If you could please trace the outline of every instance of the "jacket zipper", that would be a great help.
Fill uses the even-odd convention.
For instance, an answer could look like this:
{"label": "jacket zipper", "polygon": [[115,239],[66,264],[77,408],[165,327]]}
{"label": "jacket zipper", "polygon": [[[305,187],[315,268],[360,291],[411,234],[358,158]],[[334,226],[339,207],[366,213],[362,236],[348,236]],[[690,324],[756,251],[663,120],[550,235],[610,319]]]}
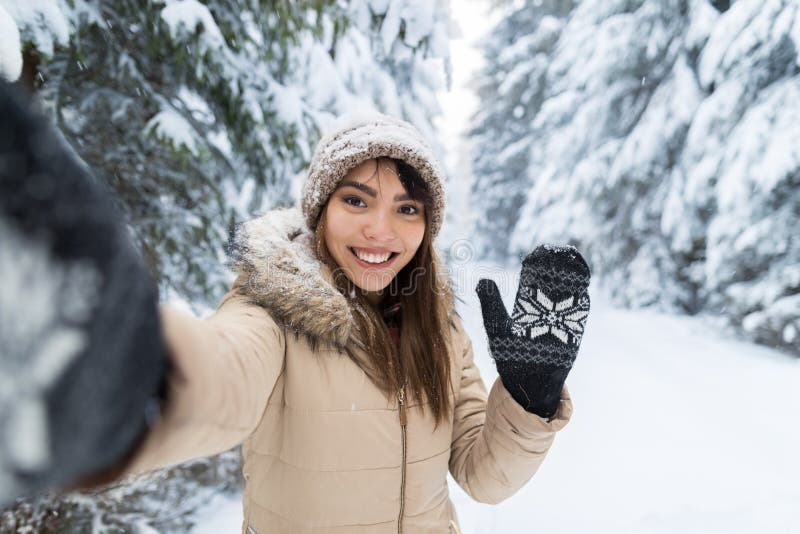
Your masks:
{"label": "jacket zipper", "polygon": [[401,387],[398,395],[399,415],[401,428],[402,442],[401,486],[400,495],[400,510],[398,518],[398,534],[402,534],[402,524],[404,509],[404,504],[405,488],[407,451],[406,438],[406,433],[407,417],[405,403],[404,387]]}

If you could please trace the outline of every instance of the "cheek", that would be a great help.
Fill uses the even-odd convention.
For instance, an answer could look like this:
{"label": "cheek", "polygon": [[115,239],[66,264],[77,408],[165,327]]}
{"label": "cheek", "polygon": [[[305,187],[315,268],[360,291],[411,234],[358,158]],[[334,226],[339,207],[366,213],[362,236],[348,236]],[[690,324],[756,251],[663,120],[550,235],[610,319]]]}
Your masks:
{"label": "cheek", "polygon": [[412,227],[408,229],[406,241],[406,248],[410,251],[412,251],[412,256],[416,252],[423,240],[425,229],[425,222],[420,222],[422,223],[412,225]]}
{"label": "cheek", "polygon": [[324,235],[327,246],[329,250],[335,249],[345,241],[349,234],[352,225],[347,224],[346,217],[334,210],[329,210],[327,214],[331,216],[326,217]]}

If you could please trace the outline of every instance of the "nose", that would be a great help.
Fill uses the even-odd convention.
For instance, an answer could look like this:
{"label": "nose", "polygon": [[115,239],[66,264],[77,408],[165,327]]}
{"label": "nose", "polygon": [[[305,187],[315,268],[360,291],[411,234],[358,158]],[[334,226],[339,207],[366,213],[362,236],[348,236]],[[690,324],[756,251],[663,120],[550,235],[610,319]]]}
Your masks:
{"label": "nose", "polygon": [[378,242],[388,242],[393,240],[397,237],[391,219],[383,210],[378,210],[371,215],[364,228],[364,234],[367,239]]}

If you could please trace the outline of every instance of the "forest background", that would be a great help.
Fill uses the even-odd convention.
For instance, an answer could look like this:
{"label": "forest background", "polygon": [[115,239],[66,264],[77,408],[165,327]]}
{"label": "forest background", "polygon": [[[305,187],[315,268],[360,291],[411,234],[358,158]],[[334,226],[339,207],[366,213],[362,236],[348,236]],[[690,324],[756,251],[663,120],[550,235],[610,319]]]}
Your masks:
{"label": "forest background", "polygon": [[[441,125],[453,79],[452,40],[459,35],[459,4],[416,0],[323,1],[195,0],[132,1],[46,0],[31,2],[0,0],[0,73],[35,92],[68,144],[115,191],[133,237],[157,278],[162,299],[182,303],[200,315],[210,312],[231,282],[225,250],[233,225],[271,208],[294,204],[315,142],[338,115],[367,106],[410,120],[429,138],[447,167],[449,212],[438,246],[448,262],[489,261],[512,266],[539,242],[572,243],[584,253],[603,292],[618,306],[704,317],[719,330],[800,357],[800,175],[800,3],[795,0],[523,0],[488,2],[489,20],[479,45],[482,61],[471,82],[478,104],[457,135]],[[186,531],[194,521],[193,510],[210,495],[241,488],[237,451],[194,462],[100,492],[26,501],[2,513],[0,525],[29,526],[39,531],[83,530],[103,526],[132,531],[144,524],[159,531]]]}

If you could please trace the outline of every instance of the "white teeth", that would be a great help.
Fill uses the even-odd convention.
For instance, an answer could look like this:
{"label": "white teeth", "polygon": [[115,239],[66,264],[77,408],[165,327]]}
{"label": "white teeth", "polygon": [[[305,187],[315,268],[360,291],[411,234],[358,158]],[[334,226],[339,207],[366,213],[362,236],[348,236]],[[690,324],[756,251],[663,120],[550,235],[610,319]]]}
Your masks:
{"label": "white teeth", "polygon": [[356,249],[352,249],[359,258],[363,261],[370,263],[382,263],[388,260],[392,253],[378,254],[366,253]]}

